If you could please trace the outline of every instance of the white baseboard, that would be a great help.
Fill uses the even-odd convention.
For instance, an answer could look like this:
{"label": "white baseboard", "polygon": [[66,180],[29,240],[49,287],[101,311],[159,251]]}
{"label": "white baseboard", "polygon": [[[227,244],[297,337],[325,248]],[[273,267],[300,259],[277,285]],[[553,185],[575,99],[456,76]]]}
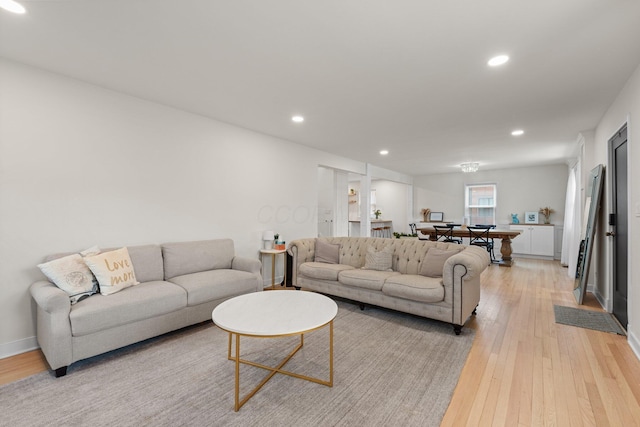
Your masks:
{"label": "white baseboard", "polygon": [[[517,254],[513,253],[511,258],[525,258],[534,259],[545,260],[549,260],[553,261],[554,260],[554,256],[533,255],[529,254]],[[498,254],[499,252],[500,251],[495,252]],[[495,255],[498,256],[500,255]]]}
{"label": "white baseboard", "polygon": [[604,297],[594,285],[588,284],[587,288],[587,292],[589,292],[594,295],[601,306],[606,312],[611,313],[613,309],[613,305],[612,300]]}
{"label": "white baseboard", "polygon": [[9,357],[29,351],[34,350],[39,348],[36,337],[30,337],[8,343],[0,344],[0,359]]}
{"label": "white baseboard", "polygon": [[[612,313],[613,308],[611,300],[605,298],[598,292],[596,288],[590,285],[588,287],[588,291],[593,293],[597,300],[603,308],[603,309],[609,313]],[[636,356],[640,361],[640,342],[635,334],[630,330],[629,325],[627,325],[627,340],[629,345]]]}
{"label": "white baseboard", "polygon": [[638,359],[640,360],[640,342],[635,334],[629,329],[627,330],[628,342],[632,350],[635,354]]}

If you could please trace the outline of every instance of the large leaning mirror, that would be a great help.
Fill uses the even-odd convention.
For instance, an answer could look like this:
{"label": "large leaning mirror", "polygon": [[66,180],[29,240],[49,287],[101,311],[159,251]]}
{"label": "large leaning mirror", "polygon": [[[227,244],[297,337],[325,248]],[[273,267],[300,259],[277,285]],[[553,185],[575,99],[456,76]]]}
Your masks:
{"label": "large leaning mirror", "polygon": [[581,234],[581,240],[576,271],[576,276],[574,290],[573,292],[578,304],[582,304],[586,290],[588,280],[591,258],[593,247],[593,241],[599,213],[601,194],[602,194],[604,166],[601,164],[591,170],[586,186],[585,213],[583,217],[585,221]]}

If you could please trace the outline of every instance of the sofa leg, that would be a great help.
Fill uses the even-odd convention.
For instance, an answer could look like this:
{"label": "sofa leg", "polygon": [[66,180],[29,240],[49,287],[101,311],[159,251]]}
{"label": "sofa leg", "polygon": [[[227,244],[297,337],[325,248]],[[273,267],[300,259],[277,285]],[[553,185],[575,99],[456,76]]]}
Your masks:
{"label": "sofa leg", "polygon": [[476,316],[474,315],[477,315],[477,306],[476,306],[473,311],[472,314],[472,315]]}
{"label": "sofa leg", "polygon": [[365,304],[360,302],[359,305],[360,310],[363,311],[365,308]]}
{"label": "sofa leg", "polygon": [[299,291],[301,288],[302,287],[295,286],[295,289]]}
{"label": "sofa leg", "polygon": [[58,378],[66,375],[67,373],[67,366],[62,366],[64,367],[57,368],[55,371],[55,377]]}
{"label": "sofa leg", "polygon": [[462,325],[456,325],[455,324],[453,325],[454,333],[457,335],[461,335]]}

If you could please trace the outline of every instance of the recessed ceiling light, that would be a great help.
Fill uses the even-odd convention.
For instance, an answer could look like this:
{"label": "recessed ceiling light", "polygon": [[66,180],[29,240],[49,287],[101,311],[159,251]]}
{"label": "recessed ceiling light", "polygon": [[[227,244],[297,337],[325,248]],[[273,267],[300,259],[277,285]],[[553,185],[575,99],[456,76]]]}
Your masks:
{"label": "recessed ceiling light", "polygon": [[387,150],[382,150],[378,153],[380,153],[380,155],[388,155],[389,153],[389,151]]}
{"label": "recessed ceiling light", "polygon": [[488,65],[493,67],[505,64],[509,60],[509,56],[505,55],[499,55],[492,58],[488,61]]}
{"label": "recessed ceiling light", "polygon": [[304,117],[299,115],[296,115],[292,117],[292,121],[298,123],[300,123],[304,121]]}
{"label": "recessed ceiling light", "polygon": [[524,134],[524,131],[520,129],[516,130],[515,130],[511,132],[511,135],[516,136],[520,136]]}
{"label": "recessed ceiling light", "polygon": [[11,12],[19,14],[23,14],[27,11],[26,10],[22,5],[13,0],[0,0],[0,8],[4,9]]}

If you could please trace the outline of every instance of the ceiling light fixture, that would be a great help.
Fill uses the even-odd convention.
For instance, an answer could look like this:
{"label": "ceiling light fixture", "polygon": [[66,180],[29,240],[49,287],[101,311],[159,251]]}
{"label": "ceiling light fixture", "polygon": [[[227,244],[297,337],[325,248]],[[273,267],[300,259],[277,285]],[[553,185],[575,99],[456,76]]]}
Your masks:
{"label": "ceiling light fixture", "polygon": [[304,117],[299,115],[294,115],[291,120],[296,123],[300,123],[304,121]]}
{"label": "ceiling light fixture", "polygon": [[463,173],[470,173],[478,171],[479,165],[479,163],[475,162],[470,162],[468,163],[462,163],[460,166]]}
{"label": "ceiling light fixture", "polygon": [[388,155],[389,153],[389,151],[387,150],[382,150],[378,153],[380,153],[380,155]]}
{"label": "ceiling light fixture", "polygon": [[524,134],[524,131],[520,129],[516,130],[515,130],[511,132],[511,135],[516,136],[520,136]]}
{"label": "ceiling light fixture", "polygon": [[487,64],[492,67],[499,66],[504,64],[509,61],[509,56],[505,55],[499,55],[490,59]]}
{"label": "ceiling light fixture", "polygon": [[27,11],[26,10],[22,5],[13,0],[0,0],[0,8],[4,9],[11,12],[18,14],[23,14]]}

